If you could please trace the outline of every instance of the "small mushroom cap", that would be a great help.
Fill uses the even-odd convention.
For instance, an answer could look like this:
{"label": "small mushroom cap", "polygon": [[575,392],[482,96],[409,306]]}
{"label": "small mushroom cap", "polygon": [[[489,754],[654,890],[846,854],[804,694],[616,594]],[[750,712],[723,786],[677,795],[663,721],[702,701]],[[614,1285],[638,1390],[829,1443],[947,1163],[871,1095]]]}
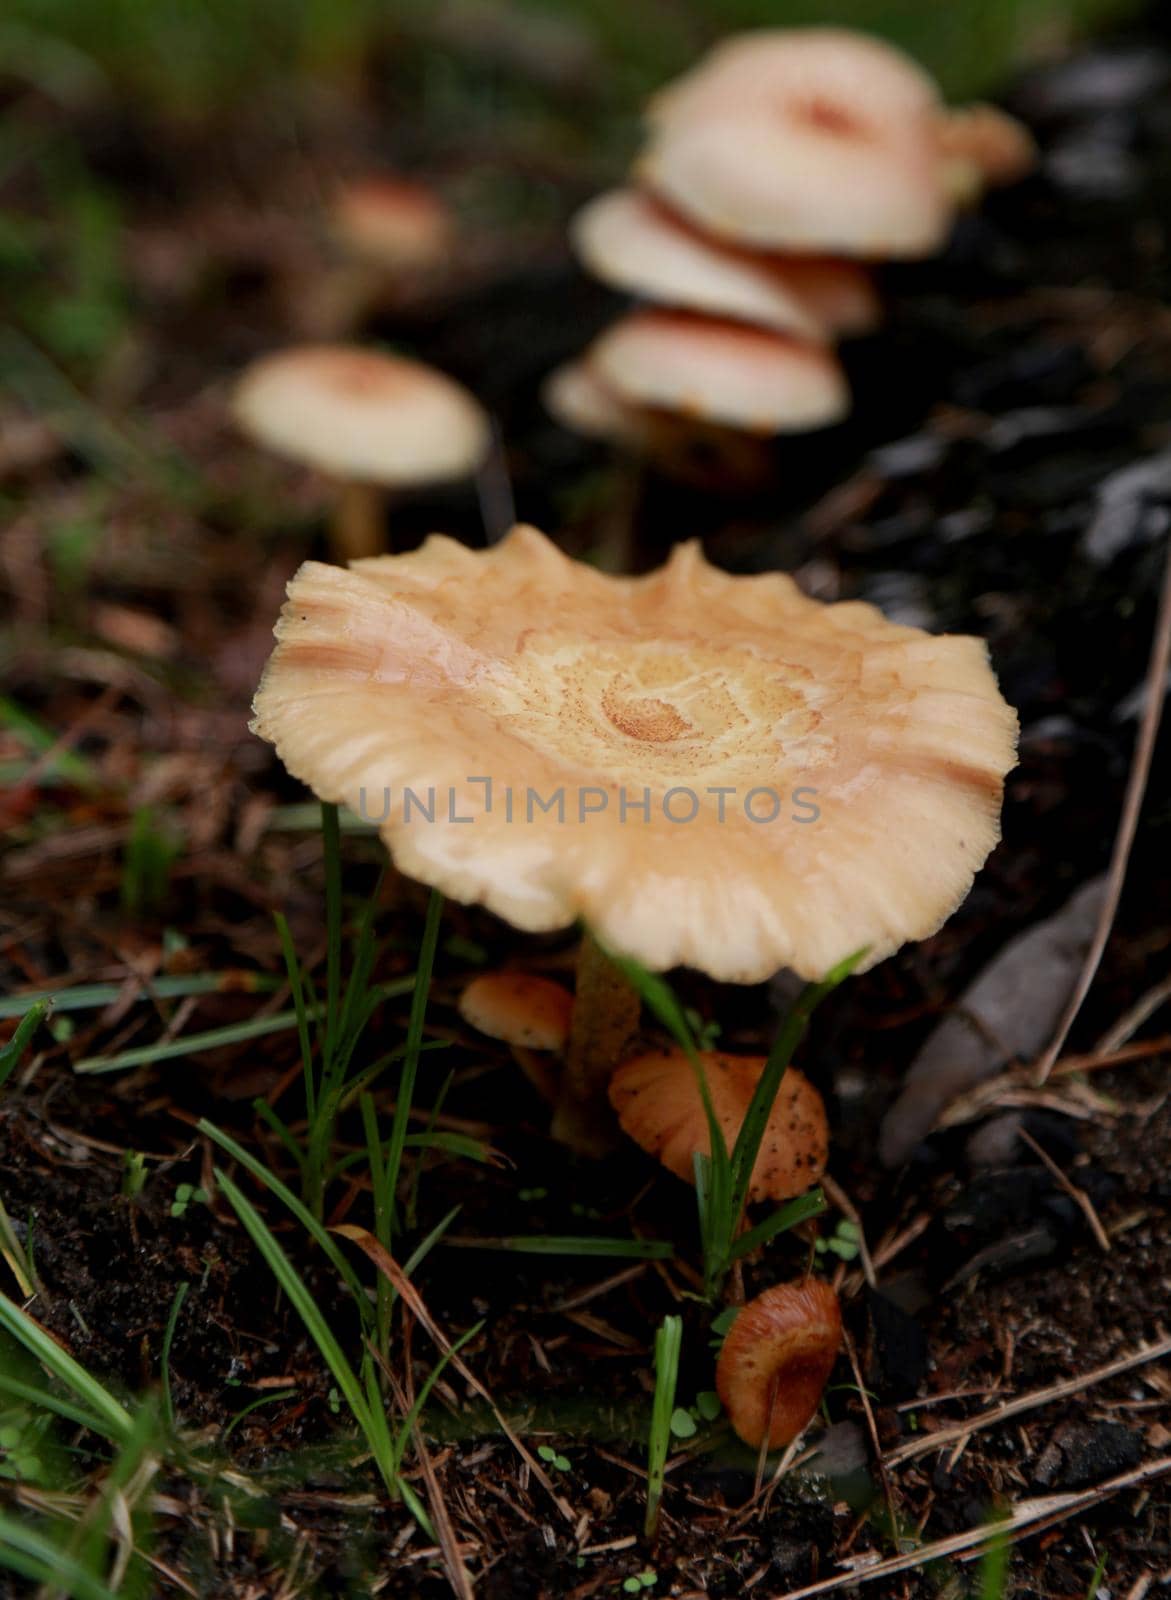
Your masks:
{"label": "small mushroom cap", "polygon": [[784,966],[813,978],[865,945],[869,964],[938,928],[968,891],[974,874],[997,839],[1004,774],[1014,765],[1016,718],[999,693],[982,642],[893,624],[867,603],[821,604],[780,573],[734,578],[707,564],[697,542],[678,545],[664,568],[642,577],[613,577],[569,559],[535,529],[521,527],[485,551],[434,535],[412,553],[361,560],[348,570],[309,561],[292,580],[273,652],[255,699],[253,728],[320,798],[382,817],[378,829],[402,872],[461,901],[482,903],[523,930],[550,931],[583,919],[605,946],[657,970],[687,963],[722,981],[758,982]]}
{"label": "small mushroom cap", "polygon": [[882,42],[836,29],[767,30],[736,38],[651,103],[651,140],[636,168],[637,177],[684,216],[722,239],[756,248],[877,258],[927,256],[942,244],[952,219],[936,141],[937,95],[933,84],[914,64]]}
{"label": "small mushroom cap", "polygon": [[[694,1183],[693,1155],[711,1153],[710,1133],[693,1067],[684,1051],[674,1048],[643,1053],[622,1063],[610,1083],[609,1096],[624,1131],[677,1176]],[[784,1073],[754,1166],[748,1194],[751,1200],[786,1199],[805,1192],[822,1176],[828,1156],[828,1128],[822,1097],[800,1072],[791,1067]],[[716,1052],[700,1052],[714,1112],[729,1151],[736,1141],[765,1063],[764,1057],[738,1057]]]}
{"label": "small mushroom cap", "polygon": [[503,971],[479,976],[466,986],[459,997],[458,1008],[462,1019],[479,1032],[519,1048],[557,1052],[565,1048],[570,1032],[573,998],[569,991],[554,981],[532,974]]}
{"label": "small mushroom cap", "polygon": [[744,1305],[727,1335],[716,1364],[716,1389],[737,1435],[751,1447],[758,1450],[767,1437],[769,1451],[781,1448],[797,1437],[813,1418],[836,1359],[842,1332],[840,1309],[835,1292],[822,1280],[808,1278],[803,1281],[773,1286]]}
{"label": "small mushroom cap", "polygon": [[277,453],[342,479],[393,487],[429,483],[467,476],[477,468],[487,451],[490,438],[487,416],[473,396],[454,380],[419,362],[344,345],[305,345],[260,358],[249,367],[238,382],[232,402],[236,422],[251,439]]}
{"label": "small mushroom cap", "polygon": [[937,135],[949,191],[958,203],[967,204],[978,200],[985,188],[1009,185],[1027,176],[1037,165],[1038,149],[1031,133],[1023,123],[998,107],[983,102],[943,111],[937,119]]}
{"label": "small mushroom cap", "polygon": [[877,322],[877,299],[868,277],[854,263],[763,258],[704,236],[652,198],[631,188],[602,194],[576,215],[570,235],[582,263],[604,282],[662,304],[714,314],[817,340],[832,340],[838,333],[859,331]]}
{"label": "small mushroom cap", "polygon": [[849,412],[849,388],[839,362],[827,347],[737,323],[683,313],[651,310],[630,313],[601,334],[584,358],[602,383],[632,405],[662,409],[762,435],[809,430],[839,421]]}
{"label": "small mushroom cap", "polygon": [[542,386],[542,400],[550,415],[563,426],[588,438],[605,440],[638,448],[646,442],[645,419],[636,407],[629,405],[609,389],[584,361],[578,360],[561,365],[549,375]]}
{"label": "small mushroom cap", "polygon": [[351,254],[387,268],[418,272],[439,266],[451,257],[455,238],[454,218],[445,203],[426,186],[396,178],[375,177],[350,181],[336,195],[329,219],[334,234],[343,248]]}

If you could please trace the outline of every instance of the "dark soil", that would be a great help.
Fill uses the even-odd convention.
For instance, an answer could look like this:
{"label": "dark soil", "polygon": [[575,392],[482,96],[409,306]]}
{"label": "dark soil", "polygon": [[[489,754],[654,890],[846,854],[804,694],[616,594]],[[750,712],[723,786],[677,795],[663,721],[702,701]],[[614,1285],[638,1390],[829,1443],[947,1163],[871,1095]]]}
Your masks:
{"label": "dark soil", "polygon": [[[1020,765],[1008,782],[1004,842],[947,928],[838,992],[818,1016],[800,1062],[832,1107],[835,1179],[861,1213],[872,1252],[906,1235],[868,1290],[855,1262],[837,1272],[882,1448],[1092,1370],[1168,1330],[1171,1125],[1164,1056],[1089,1075],[1093,1113],[1064,1080],[1023,1126],[1097,1210],[1109,1250],[1030,1144],[1010,1136],[994,1168],[973,1163],[968,1125],[932,1137],[896,1175],[876,1163],[877,1129],[908,1062],[934,1023],[1013,934],[1055,911],[1107,862],[1129,765],[1171,510],[1171,263],[1171,39],[1150,33],[1023,80],[1010,101],[1042,140],[1044,171],[966,221],[944,260],[887,273],[890,326],[846,353],[859,401],[848,425],[776,450],[772,481],[751,494],[640,475],[636,559],[650,566],[676,537],[702,533],[710,557],[740,571],[785,567],[818,596],[870,598],[899,620],[984,635],[1023,730]],[[18,509],[0,538],[0,567],[12,607],[6,691],[87,762],[93,785],[56,780],[8,791],[0,949],[8,989],[223,969],[280,974],[272,910],[285,910],[299,951],[321,951],[320,840],[273,826],[273,807],[304,798],[245,725],[285,578],[321,541],[322,490],[240,445],[223,422],[221,381],[252,353],[289,337],[290,295],[316,260],[294,225],[314,173],[286,153],[264,170],[269,207],[249,209],[259,174],[234,150],[217,173],[188,148],[108,119],[87,134],[94,170],[120,193],[129,225],[139,364],[108,397],[111,415],[153,418],[153,435],[104,437],[84,410],[5,472]],[[442,1379],[424,1431],[440,1487],[483,1600],[619,1594],[627,1577],[653,1567],[656,1594],[777,1597],[836,1571],[986,1522],[1033,1497],[1084,1489],[1169,1453],[1171,1366],[1143,1366],[879,1475],[853,1373],[844,1357],[831,1385],[821,1457],[753,1506],[755,1462],[717,1428],[671,1470],[658,1547],[642,1543],[643,1459],[655,1328],[668,1310],[686,1318],[681,1401],[713,1386],[707,1322],[684,1268],[520,1255],[474,1246],[477,1238],[585,1232],[672,1238],[695,1265],[691,1195],[630,1148],[601,1164],[572,1160],[546,1137],[544,1111],[503,1050],[467,1036],[452,1004],[477,955],[495,961],[535,946],[480,914],[449,906],[428,1022],[455,1080],[444,1111],[489,1139],[502,1164],[429,1161],[419,1188],[418,1238],[458,1203],[457,1235],[419,1270],[418,1289],[449,1334],[484,1323],[463,1356],[522,1434],[564,1452],[565,1519],[458,1376]],[[385,1504],[353,1447],[320,1357],[220,1198],[172,1214],[179,1183],[212,1187],[210,1149],[191,1129],[206,1113],[282,1166],[249,1105],[262,1092],[295,1118],[295,1042],[288,1033],[123,1074],[74,1077],[70,1061],[246,1018],[283,995],[229,994],[85,1012],[0,1101],[0,1194],[19,1231],[30,1227],[42,1289],[31,1310],[88,1368],[129,1393],[158,1386],[163,1335],[176,1291],[189,1284],[170,1356],[175,1411],[222,1469],[217,1482],[167,1474],[157,1534],[158,1592],[219,1596],[448,1594],[442,1564],[401,1506]],[[545,421],[535,391],[546,370],[583,344],[610,304],[568,264],[555,218],[507,259],[470,274],[447,298],[371,329],[453,370],[499,413],[520,514],[588,551],[632,488],[629,472]],[[1171,1500],[1165,1480],[1117,1494],[1022,1541],[1010,1560],[1015,1595],[1084,1597],[1096,1568],[1110,1596],[1157,1594],[1171,1572]],[[1113,941],[1070,1046],[1084,1051],[1166,972],[1171,941],[1171,759],[1163,739]],[[121,904],[133,811],[147,804],[183,838],[164,899],[136,912]],[[680,974],[680,987],[734,1050],[771,1037],[776,991],[732,991]],[[384,890],[382,978],[413,970],[423,901],[416,887],[393,878]],[[482,541],[475,501],[456,490],[402,508],[399,539],[434,525]],[[357,1342],[347,1301],[300,1234],[269,1216],[342,1339]],[[878,1597],[976,1591],[977,1568],[937,1564],[869,1585]],[[100,532],[72,589],[47,555],[93,498]],[[748,1291],[800,1273],[811,1242],[785,1235],[747,1273]],[[347,889],[369,893],[379,852],[368,839],[346,839]],[[612,172],[544,173],[565,213]],[[125,1150],[151,1157],[142,1195],[122,1197]],[[387,1004],[375,1032],[401,1038],[405,1012]],[[568,960],[569,941],[544,941],[537,954],[553,968]],[[337,1212],[363,1221],[368,1197],[355,1186]],[[164,443],[195,465],[198,488],[160,452]],[[417,1330],[412,1351],[420,1378],[435,1355]],[[256,1398],[277,1398],[221,1433]]]}

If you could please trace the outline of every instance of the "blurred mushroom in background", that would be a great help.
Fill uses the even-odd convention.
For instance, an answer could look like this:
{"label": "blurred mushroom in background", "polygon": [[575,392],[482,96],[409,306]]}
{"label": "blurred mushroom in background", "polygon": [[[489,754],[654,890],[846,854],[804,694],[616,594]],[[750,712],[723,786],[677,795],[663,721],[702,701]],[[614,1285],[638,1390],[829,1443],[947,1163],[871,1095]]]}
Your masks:
{"label": "blurred mushroom in background", "polygon": [[422,363],[353,346],[306,344],[265,356],[254,362],[236,382],[231,410],[238,427],[256,444],[326,474],[338,484],[338,496],[330,531],[331,550],[339,562],[380,554],[387,548],[386,503],[389,492],[472,476],[484,461],[492,442],[488,417],[474,397],[454,380]]}
{"label": "blurred mushroom in background", "polygon": [[302,321],[319,337],[337,338],[352,335],[371,317],[384,312],[398,313],[434,296],[452,275],[460,232],[454,212],[433,187],[388,174],[351,180],[336,191],[327,218],[327,230],[335,261],[331,269],[314,283]]}

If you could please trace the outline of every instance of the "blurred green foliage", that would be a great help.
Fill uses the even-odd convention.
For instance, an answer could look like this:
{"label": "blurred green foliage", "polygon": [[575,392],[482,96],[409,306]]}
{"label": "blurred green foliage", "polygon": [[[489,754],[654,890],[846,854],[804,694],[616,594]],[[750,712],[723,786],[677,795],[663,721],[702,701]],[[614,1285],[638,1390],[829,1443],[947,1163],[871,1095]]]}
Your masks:
{"label": "blurred green foliage", "polygon": [[1127,0],[846,0],[477,0],[8,0],[0,27],[0,67],[63,95],[92,92],[96,84],[177,116],[201,118],[252,95],[268,79],[306,76],[349,82],[374,48],[393,49],[435,36],[436,48],[457,49],[461,27],[470,40],[520,38],[530,18],[533,52],[566,44],[574,34],[599,53],[611,91],[632,97],[686,65],[713,37],[747,26],[831,23],[870,29],[904,45],[936,72],[950,94],[970,94],[992,86],[1015,64],[1055,49],[1106,17],[1128,9]]}

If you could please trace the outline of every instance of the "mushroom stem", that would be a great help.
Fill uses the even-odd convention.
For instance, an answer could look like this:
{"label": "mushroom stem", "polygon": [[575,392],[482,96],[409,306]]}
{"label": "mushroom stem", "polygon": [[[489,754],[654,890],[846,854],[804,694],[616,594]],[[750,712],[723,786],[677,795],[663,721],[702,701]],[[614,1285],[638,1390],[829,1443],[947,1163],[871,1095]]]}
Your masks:
{"label": "mushroom stem", "polygon": [[331,524],[330,541],[334,557],[343,563],[384,553],[386,546],[384,506],[384,492],[374,485],[365,482],[349,481],[342,485]]}
{"label": "mushroom stem", "polygon": [[608,1101],[608,1084],[632,1035],[637,1031],[640,1013],[640,997],[592,934],[585,930],[577,961],[574,1009],[561,1094],[553,1118],[553,1135],[584,1154],[602,1154],[614,1144],[614,1119]]}

